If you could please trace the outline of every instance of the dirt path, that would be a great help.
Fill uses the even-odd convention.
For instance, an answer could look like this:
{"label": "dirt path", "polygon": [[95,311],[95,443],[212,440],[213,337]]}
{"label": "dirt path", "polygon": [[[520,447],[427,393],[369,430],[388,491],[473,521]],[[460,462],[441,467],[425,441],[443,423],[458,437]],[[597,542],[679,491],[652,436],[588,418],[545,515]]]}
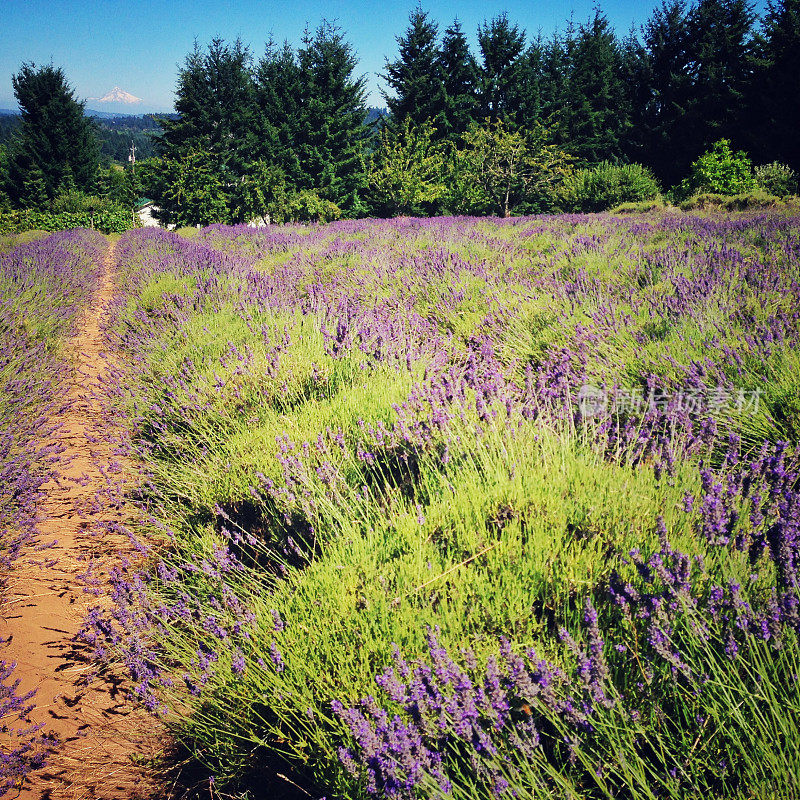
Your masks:
{"label": "dirt path", "polygon": [[57,437],[67,447],[64,457],[70,459],[58,484],[51,482],[41,512],[40,534],[43,542],[57,540],[57,545],[19,564],[12,574],[0,629],[0,637],[13,636],[2,657],[18,662],[16,673],[26,689],[37,688],[32,720],[57,733],[63,744],[47,769],[26,783],[19,797],[25,800],[74,800],[164,797],[138,764],[157,755],[164,735],[154,720],[125,701],[124,691],[114,680],[97,680],[87,687],[80,684],[87,668],[71,641],[80,628],[86,609],[104,601],[86,592],[79,577],[92,563],[94,576],[99,576],[101,594],[108,569],[130,548],[126,540],[89,532],[96,520],[78,514],[105,484],[96,464],[108,465],[117,460],[106,443],[91,441],[92,424],[99,412],[97,399],[93,395],[104,366],[100,324],[106,303],[114,292],[113,244],[104,259],[104,272],[98,292],[78,332],[67,347],[76,364],[76,377],[70,388],[71,408]]}

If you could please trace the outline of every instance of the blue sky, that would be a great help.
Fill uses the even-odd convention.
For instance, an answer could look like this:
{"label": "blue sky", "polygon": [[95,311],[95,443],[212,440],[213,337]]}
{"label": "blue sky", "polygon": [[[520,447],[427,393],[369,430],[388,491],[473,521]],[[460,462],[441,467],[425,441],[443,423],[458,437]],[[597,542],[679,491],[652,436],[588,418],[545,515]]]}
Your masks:
{"label": "blue sky", "polygon": [[[223,2],[208,0],[89,0],[70,2],[63,0],[0,0],[0,108],[16,108],[10,77],[24,60],[61,66],[80,98],[100,97],[116,85],[142,99],[142,110],[166,110],[172,107],[177,71],[196,39],[203,45],[216,35],[230,40],[240,36],[259,57],[269,36],[297,44],[306,24],[315,27],[323,17],[338,21],[360,58],[360,71],[367,76],[370,104],[383,105],[376,73],[382,70],[386,56],[396,56],[395,36],[403,32],[416,0],[272,0],[247,0]],[[532,36],[540,29],[547,36],[573,13],[577,22],[589,17],[596,0],[570,0],[539,3],[521,0],[432,0],[422,5],[444,29],[457,16],[474,42],[475,31],[482,21],[504,11]],[[606,0],[601,5],[620,34],[645,21],[656,3],[651,0]],[[96,103],[88,102],[89,107],[103,108]]]}

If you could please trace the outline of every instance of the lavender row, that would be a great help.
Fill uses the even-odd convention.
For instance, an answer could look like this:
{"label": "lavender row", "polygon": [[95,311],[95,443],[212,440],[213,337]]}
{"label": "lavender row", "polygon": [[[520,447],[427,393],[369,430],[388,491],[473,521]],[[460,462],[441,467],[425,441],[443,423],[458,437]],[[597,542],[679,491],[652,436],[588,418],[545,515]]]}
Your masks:
{"label": "lavender row", "polygon": [[[0,464],[0,604],[8,577],[19,559],[32,556],[47,543],[38,539],[38,507],[47,484],[56,474],[63,449],[56,439],[60,416],[66,411],[65,393],[73,371],[63,351],[66,341],[74,332],[81,315],[96,291],[106,239],[91,231],[72,231],[20,246],[0,256]],[[28,773],[41,767],[55,743],[52,737],[26,722],[34,692],[21,693],[13,664],[3,659],[0,663],[0,728],[10,747],[4,749],[0,765],[0,797],[19,785]]]}

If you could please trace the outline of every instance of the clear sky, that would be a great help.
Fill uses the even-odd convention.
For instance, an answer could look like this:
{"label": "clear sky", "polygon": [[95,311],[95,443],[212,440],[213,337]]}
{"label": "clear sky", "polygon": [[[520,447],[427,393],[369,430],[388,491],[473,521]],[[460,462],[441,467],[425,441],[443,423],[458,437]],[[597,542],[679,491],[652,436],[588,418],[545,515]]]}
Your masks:
{"label": "clear sky", "polygon": [[[259,58],[270,34],[278,41],[298,42],[306,24],[315,27],[323,17],[337,21],[358,53],[361,73],[366,74],[371,105],[382,105],[379,76],[387,56],[394,58],[397,51],[395,37],[404,31],[416,0],[254,0],[125,0],[0,0],[0,108],[17,108],[10,79],[24,61],[61,66],[79,98],[99,98],[116,86],[144,100],[141,106],[130,106],[131,111],[169,110],[173,105],[177,70],[196,39],[203,45],[216,35],[231,40],[240,37]],[[561,28],[572,12],[577,23],[588,18],[597,0],[554,0],[550,2],[511,0],[430,0],[422,5],[444,29],[457,16],[472,39],[480,22],[504,12],[531,35]],[[620,34],[645,22],[656,2],[652,0],[605,0],[600,4]],[[102,109],[102,105],[88,101],[88,107]]]}

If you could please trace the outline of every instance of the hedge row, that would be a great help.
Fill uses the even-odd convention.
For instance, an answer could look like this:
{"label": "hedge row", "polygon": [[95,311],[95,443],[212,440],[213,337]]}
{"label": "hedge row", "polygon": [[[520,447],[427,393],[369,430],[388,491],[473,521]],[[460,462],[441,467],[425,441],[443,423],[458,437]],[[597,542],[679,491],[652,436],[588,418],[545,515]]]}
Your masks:
{"label": "hedge row", "polygon": [[0,211],[0,233],[16,233],[28,230],[39,230],[54,231],[81,228],[92,228],[104,233],[121,233],[140,225],[129,210],[123,208],[99,210],[93,214],[86,212],[61,212],[57,213],[28,209],[22,210]]}

